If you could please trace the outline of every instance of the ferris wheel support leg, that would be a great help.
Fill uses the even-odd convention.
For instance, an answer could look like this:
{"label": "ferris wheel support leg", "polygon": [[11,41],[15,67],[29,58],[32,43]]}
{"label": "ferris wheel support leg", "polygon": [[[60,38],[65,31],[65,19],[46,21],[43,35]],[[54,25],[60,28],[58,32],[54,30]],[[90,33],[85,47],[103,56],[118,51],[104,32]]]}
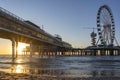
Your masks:
{"label": "ferris wheel support leg", "polygon": [[99,38],[95,45],[98,45],[98,43],[100,39],[101,38]]}
{"label": "ferris wheel support leg", "polygon": [[115,41],[117,45],[118,47],[119,45],[117,39],[115,37]]}

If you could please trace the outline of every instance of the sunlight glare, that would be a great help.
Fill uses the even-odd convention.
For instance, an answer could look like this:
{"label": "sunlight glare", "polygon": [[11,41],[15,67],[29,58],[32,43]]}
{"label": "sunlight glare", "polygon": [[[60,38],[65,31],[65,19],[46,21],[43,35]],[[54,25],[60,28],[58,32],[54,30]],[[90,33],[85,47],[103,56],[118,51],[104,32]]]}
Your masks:
{"label": "sunlight glare", "polygon": [[23,68],[22,65],[17,65],[16,69],[16,73],[22,73]]}
{"label": "sunlight glare", "polygon": [[27,46],[26,45],[25,43],[18,43],[18,54],[22,54],[23,49]]}

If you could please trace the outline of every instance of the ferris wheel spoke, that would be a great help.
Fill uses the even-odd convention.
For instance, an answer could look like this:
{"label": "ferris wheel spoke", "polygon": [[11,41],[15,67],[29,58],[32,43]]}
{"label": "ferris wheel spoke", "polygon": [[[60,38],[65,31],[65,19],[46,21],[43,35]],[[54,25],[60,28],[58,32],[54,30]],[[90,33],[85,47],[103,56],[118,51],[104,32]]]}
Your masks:
{"label": "ferris wheel spoke", "polygon": [[110,42],[108,41],[110,40],[109,37],[109,32],[107,30],[106,34],[107,36],[106,41],[107,39],[106,43],[107,41],[109,45]]}
{"label": "ferris wheel spoke", "polygon": [[108,19],[109,21],[110,17],[109,13],[105,8],[103,12],[106,17],[106,19]]}
{"label": "ferris wheel spoke", "polygon": [[109,23],[107,16],[103,13],[101,17],[104,19],[104,23],[106,24]]}
{"label": "ferris wheel spoke", "polygon": [[107,21],[107,17],[106,19],[105,11],[103,9],[101,12],[102,16],[100,17],[103,18],[105,20],[105,24]]}
{"label": "ferris wheel spoke", "polygon": [[108,22],[107,19],[106,19],[104,14],[101,14],[101,23],[106,24]]}
{"label": "ferris wheel spoke", "polygon": [[101,18],[101,22],[106,23],[106,19],[104,15],[102,13]]}
{"label": "ferris wheel spoke", "polygon": [[105,30],[104,29],[102,30],[103,42],[105,42]]}
{"label": "ferris wheel spoke", "polygon": [[109,20],[111,20],[110,15],[110,13],[105,9],[104,8],[103,13],[105,16],[107,23],[108,23],[112,22]]}

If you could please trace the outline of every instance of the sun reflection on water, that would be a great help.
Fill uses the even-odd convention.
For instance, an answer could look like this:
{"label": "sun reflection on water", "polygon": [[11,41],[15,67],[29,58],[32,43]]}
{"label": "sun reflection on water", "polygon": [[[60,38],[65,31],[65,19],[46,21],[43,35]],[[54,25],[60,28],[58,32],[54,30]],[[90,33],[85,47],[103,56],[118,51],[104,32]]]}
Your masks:
{"label": "sun reflection on water", "polygon": [[11,73],[30,73],[29,67],[26,67],[20,64],[16,65],[14,65],[11,69]]}
{"label": "sun reflection on water", "polygon": [[16,63],[22,63],[23,60],[22,59],[18,59],[17,58]]}
{"label": "sun reflection on water", "polygon": [[18,73],[22,73],[23,72],[22,69],[23,71],[23,66],[21,65],[17,65],[16,67],[16,71],[14,72]]}

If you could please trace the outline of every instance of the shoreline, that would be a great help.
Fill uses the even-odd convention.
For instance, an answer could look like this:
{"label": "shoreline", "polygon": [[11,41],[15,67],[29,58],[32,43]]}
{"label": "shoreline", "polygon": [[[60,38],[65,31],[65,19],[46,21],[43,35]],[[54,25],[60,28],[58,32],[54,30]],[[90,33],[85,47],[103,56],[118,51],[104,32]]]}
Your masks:
{"label": "shoreline", "polygon": [[120,77],[75,77],[77,78],[73,77],[65,77],[53,76],[55,77],[48,76],[34,75],[36,74],[32,75],[34,74],[19,73],[8,73],[0,71],[0,80],[120,80]]}

